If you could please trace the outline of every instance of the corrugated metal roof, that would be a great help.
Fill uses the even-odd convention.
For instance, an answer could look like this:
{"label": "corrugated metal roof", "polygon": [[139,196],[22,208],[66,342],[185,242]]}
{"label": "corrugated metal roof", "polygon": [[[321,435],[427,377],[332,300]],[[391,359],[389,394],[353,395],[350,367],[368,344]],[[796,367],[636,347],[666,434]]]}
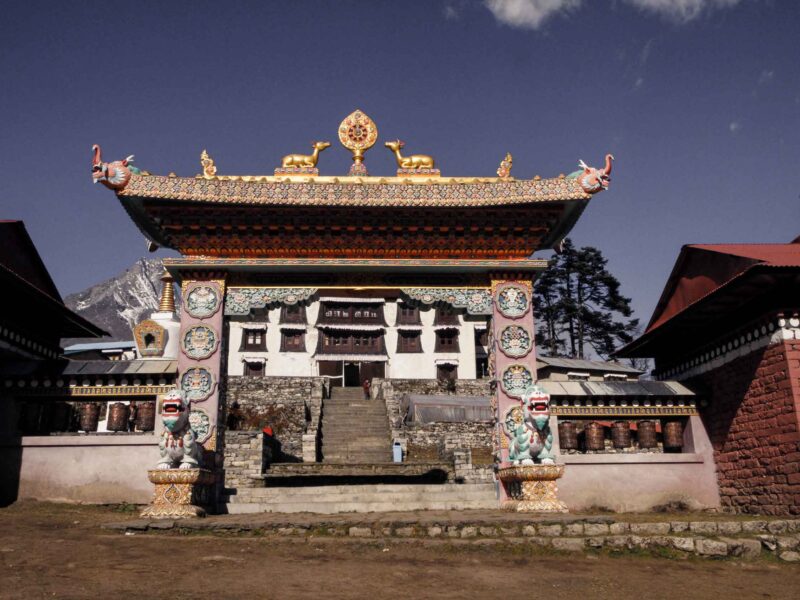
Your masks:
{"label": "corrugated metal roof", "polygon": [[643,371],[617,363],[605,361],[598,361],[560,357],[552,357],[537,355],[537,362],[553,367],[581,370],[624,373],[634,375],[640,375]]}
{"label": "corrugated metal roof", "polygon": [[66,355],[74,353],[95,350],[131,349],[136,347],[135,341],[119,341],[117,342],[82,343],[68,346],[64,348],[64,354]]}
{"label": "corrugated metal roof", "polygon": [[85,376],[136,374],[177,374],[177,361],[169,359],[138,359],[127,361],[108,361],[104,360],[72,361],[27,361],[9,362],[0,364],[0,375],[5,376],[26,377]]}

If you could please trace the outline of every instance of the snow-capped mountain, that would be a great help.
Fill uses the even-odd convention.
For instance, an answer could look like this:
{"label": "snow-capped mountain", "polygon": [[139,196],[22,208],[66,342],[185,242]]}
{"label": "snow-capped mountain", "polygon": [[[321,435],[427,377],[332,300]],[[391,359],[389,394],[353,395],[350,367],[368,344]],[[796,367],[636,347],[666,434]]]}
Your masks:
{"label": "snow-capped mountain", "polygon": [[[163,273],[163,265],[159,258],[143,259],[138,260],[124,272],[117,276],[92,286],[85,290],[68,296],[63,301],[71,309],[111,334],[111,338],[104,338],[104,341],[133,340],[132,327],[158,308],[162,285],[160,278]],[[176,304],[180,303],[179,290],[176,285]],[[67,345],[71,342],[64,339],[63,344]]]}

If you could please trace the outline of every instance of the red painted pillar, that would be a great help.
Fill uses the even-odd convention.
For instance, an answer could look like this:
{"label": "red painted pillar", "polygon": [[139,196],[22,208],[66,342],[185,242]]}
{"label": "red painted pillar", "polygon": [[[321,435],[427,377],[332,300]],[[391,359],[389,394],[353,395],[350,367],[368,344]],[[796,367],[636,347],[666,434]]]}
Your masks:
{"label": "red painted pillar", "polygon": [[[501,467],[509,465],[507,440],[503,432],[502,426],[506,413],[511,407],[519,405],[523,392],[536,382],[536,369],[534,339],[534,325],[532,301],[532,279],[493,279],[491,284],[493,301],[492,324],[492,357],[495,386],[493,398],[493,407],[497,421],[495,429],[496,443]],[[502,490],[501,500],[508,498],[505,489]]]}

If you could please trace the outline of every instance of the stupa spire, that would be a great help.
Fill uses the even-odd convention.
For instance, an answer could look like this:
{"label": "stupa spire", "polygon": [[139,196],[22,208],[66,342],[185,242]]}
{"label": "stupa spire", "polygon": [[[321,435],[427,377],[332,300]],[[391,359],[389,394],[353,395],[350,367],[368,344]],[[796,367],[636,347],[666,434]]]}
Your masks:
{"label": "stupa spire", "polygon": [[173,288],[174,279],[165,268],[165,270],[160,279],[162,282],[162,287],[159,308],[159,312],[175,312],[174,286]]}

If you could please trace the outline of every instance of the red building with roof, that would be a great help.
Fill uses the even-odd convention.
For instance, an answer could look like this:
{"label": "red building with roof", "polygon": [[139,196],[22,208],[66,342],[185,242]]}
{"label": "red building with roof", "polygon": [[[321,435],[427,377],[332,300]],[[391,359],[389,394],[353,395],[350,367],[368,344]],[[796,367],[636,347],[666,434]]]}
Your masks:
{"label": "red building with roof", "polygon": [[765,514],[800,514],[800,293],[800,237],[790,244],[744,244],[684,245],[644,334],[617,354],[623,357],[654,357],[656,378],[678,379],[704,397],[698,407],[714,449],[722,505],[735,511]]}

